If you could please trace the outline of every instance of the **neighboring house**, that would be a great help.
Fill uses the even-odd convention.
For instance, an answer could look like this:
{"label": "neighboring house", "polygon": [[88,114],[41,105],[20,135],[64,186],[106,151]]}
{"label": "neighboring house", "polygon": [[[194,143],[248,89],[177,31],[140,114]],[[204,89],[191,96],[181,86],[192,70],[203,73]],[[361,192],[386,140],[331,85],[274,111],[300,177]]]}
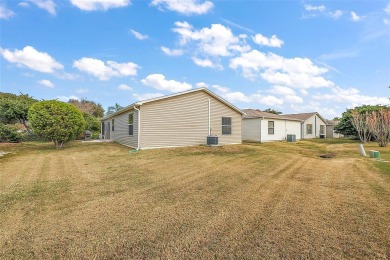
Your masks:
{"label": "neighboring house", "polygon": [[340,121],[330,120],[326,120],[326,137],[329,138],[340,138],[345,136],[341,134],[335,132],[334,128],[339,122]]}
{"label": "neighboring house", "polygon": [[293,118],[275,114],[264,112],[254,109],[244,109],[245,114],[243,117],[242,133],[243,131],[242,139],[250,141],[258,141],[262,142],[286,140],[287,135],[295,135],[296,139],[297,140],[301,139],[301,125],[303,121],[300,119]]}
{"label": "neighboring house", "polygon": [[290,114],[286,114],[280,115],[285,117],[298,119],[302,121],[303,121],[301,128],[301,133],[302,139],[319,138],[322,134],[325,138],[326,132],[326,119],[323,118],[320,114],[316,112],[315,112],[310,113]]}
{"label": "neighboring house", "polygon": [[115,141],[119,143],[139,149],[186,146],[206,144],[208,135],[217,135],[219,140],[219,144],[232,144],[241,143],[241,139],[242,111],[209,90],[205,88],[201,88],[175,94],[137,102],[128,106],[121,110],[107,116],[102,119],[102,133],[103,138]]}

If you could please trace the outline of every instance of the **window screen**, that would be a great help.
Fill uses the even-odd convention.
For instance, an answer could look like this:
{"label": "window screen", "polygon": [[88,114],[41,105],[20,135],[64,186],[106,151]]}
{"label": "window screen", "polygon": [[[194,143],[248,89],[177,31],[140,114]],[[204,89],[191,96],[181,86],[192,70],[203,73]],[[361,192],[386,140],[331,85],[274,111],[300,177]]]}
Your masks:
{"label": "window screen", "polygon": [[306,125],[307,129],[307,134],[312,134],[312,124],[308,124]]}
{"label": "window screen", "polygon": [[274,121],[268,121],[268,134],[270,135],[274,135]]}
{"label": "window screen", "polygon": [[128,117],[129,134],[129,135],[133,135],[133,129],[134,131],[133,126],[133,113],[130,113]]}
{"label": "window screen", "polygon": [[232,121],[231,117],[222,117],[222,135],[230,135],[232,131],[231,127],[232,125]]}

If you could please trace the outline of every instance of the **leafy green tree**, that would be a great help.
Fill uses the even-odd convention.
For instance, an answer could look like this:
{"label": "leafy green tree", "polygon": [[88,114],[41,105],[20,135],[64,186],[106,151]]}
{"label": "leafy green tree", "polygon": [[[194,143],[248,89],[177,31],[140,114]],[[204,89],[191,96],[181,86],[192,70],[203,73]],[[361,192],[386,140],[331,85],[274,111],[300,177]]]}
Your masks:
{"label": "leafy green tree", "polygon": [[75,139],[85,130],[85,121],[80,110],[73,105],[55,100],[48,100],[35,103],[30,108],[28,114],[28,118],[31,124],[33,131],[47,139],[53,141],[57,149],[62,148],[64,143]]}
{"label": "leafy green tree", "polygon": [[355,109],[347,109],[347,111],[343,113],[339,123],[334,128],[335,131],[346,136],[350,136],[356,138],[358,138],[359,135],[352,123],[352,111],[356,111],[362,114],[368,113],[369,114],[375,111],[379,111],[380,109],[386,107],[384,106],[378,105],[372,106],[374,105],[362,105],[364,106],[360,106],[353,108]]}
{"label": "leafy green tree", "polygon": [[84,119],[86,123],[85,129],[88,130],[96,132],[99,131],[100,133],[101,123],[97,118],[93,116],[88,113],[84,112],[83,115]]}
{"label": "leafy green tree", "polygon": [[106,115],[109,115],[122,109],[123,109],[123,107],[117,103],[113,106],[110,106],[108,107]]}
{"label": "leafy green tree", "polygon": [[269,108],[267,109],[266,109],[262,112],[266,112],[274,114],[279,114],[277,115],[282,114],[282,112],[274,110],[274,109]]}
{"label": "leafy green tree", "polygon": [[0,121],[4,124],[14,124],[18,122],[24,125],[26,129],[30,129],[27,123],[28,111],[32,104],[36,103],[38,101],[26,94],[17,95],[9,93],[0,93]]}
{"label": "leafy green tree", "polygon": [[19,142],[22,140],[22,136],[18,131],[18,129],[14,126],[6,125],[2,123],[0,123],[0,142]]}
{"label": "leafy green tree", "polygon": [[97,103],[93,101],[90,101],[85,98],[84,98],[80,100],[75,99],[71,99],[67,102],[74,105],[83,113],[88,113],[93,116],[97,118],[102,118],[104,115],[104,110],[101,104]]}

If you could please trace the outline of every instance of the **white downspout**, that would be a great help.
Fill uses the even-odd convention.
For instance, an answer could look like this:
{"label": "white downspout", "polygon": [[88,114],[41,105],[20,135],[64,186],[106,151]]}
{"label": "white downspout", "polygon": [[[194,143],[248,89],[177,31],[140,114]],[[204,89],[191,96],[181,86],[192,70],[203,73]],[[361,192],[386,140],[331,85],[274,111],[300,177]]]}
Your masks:
{"label": "white downspout", "polygon": [[140,150],[140,141],[141,125],[141,114],[140,109],[138,109],[135,105],[134,108],[137,112],[138,110],[138,122],[137,137],[138,141],[137,139],[137,150]]}
{"label": "white downspout", "polygon": [[211,133],[211,117],[210,119],[211,115],[211,101],[212,100],[208,99],[208,134],[210,137]]}

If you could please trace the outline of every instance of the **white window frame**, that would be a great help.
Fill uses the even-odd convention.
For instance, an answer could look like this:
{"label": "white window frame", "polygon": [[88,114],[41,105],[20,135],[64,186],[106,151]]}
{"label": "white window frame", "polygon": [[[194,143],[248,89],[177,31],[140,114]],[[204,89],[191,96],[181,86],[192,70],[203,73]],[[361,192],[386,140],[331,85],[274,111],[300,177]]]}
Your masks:
{"label": "white window frame", "polygon": [[[222,117],[222,121],[221,123],[222,127],[221,131],[222,129],[222,135],[231,135],[232,133],[232,117]],[[231,124],[225,124],[224,126],[224,119],[229,119],[230,123]],[[224,129],[227,130],[225,129],[229,129],[229,133],[224,133]]]}
{"label": "white window frame", "polygon": [[[306,134],[308,135],[312,135],[313,133],[313,124],[306,124]],[[309,125],[310,127],[310,133],[309,130]]]}
{"label": "white window frame", "polygon": [[[275,133],[275,121],[268,121],[268,135],[274,135]],[[272,127],[270,127],[270,123],[272,123]],[[270,133],[270,130],[272,130],[272,133]]]}
{"label": "white window frame", "polygon": [[[132,136],[134,135],[134,113],[129,113],[128,116],[128,124],[129,130],[128,128],[129,132],[129,135]],[[132,124],[130,124],[130,115],[132,118]],[[132,134],[130,134],[130,127],[132,127]]]}

